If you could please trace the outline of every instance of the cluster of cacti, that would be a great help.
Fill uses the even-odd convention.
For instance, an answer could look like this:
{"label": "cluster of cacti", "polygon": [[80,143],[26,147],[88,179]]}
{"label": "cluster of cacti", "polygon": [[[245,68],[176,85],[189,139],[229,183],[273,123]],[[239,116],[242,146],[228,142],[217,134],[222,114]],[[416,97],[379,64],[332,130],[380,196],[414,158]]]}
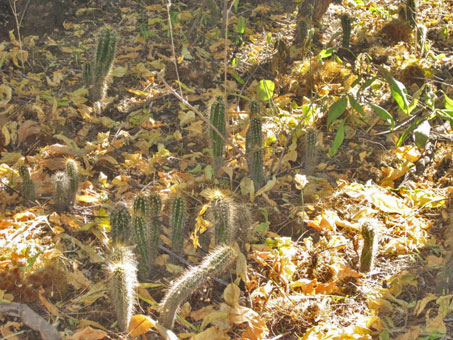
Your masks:
{"label": "cluster of cacti", "polygon": [[90,94],[90,99],[94,102],[98,101],[104,98],[106,94],[108,77],[115,57],[116,41],[116,34],[114,30],[110,28],[104,28],[99,35],[94,63],[87,63],[84,65],[83,76],[89,88]]}
{"label": "cluster of cacti", "polygon": [[20,188],[23,198],[30,200],[34,200],[36,197],[35,191],[35,187],[34,183],[31,178],[29,169],[27,166],[23,165],[19,167],[19,175],[20,175],[22,179],[22,183]]}
{"label": "cluster of cacti", "polygon": [[341,24],[343,33],[342,38],[342,47],[345,49],[349,49],[350,45],[351,29],[351,17],[347,14],[346,13],[341,16]]}
{"label": "cluster of cacti", "polygon": [[115,207],[111,213],[110,217],[111,233],[113,244],[119,244],[126,243],[126,240],[128,240],[130,235],[130,229],[131,217],[126,205],[122,203],[118,203]]}
{"label": "cluster of cacti", "polygon": [[228,245],[222,245],[212,251],[203,261],[200,265],[191,268],[176,281],[171,287],[165,296],[161,304],[161,313],[158,321],[164,326],[170,329],[173,327],[177,309],[179,308],[184,301],[189,298],[192,293],[204,283],[208,276],[216,276],[227,270],[229,266],[233,263],[237,255],[235,249]]}
{"label": "cluster of cacti", "polygon": [[[214,127],[218,130],[224,138],[226,134],[225,109],[224,103],[222,97],[217,97],[215,102],[211,108],[210,121]],[[213,165],[216,172],[222,167],[223,163],[224,142],[221,136],[212,128],[210,133],[211,139],[211,144],[213,156]]]}
{"label": "cluster of cacti", "polygon": [[317,146],[317,131],[314,129],[308,129],[305,136],[304,141],[304,169],[306,175],[311,175],[316,167],[318,153]]}
{"label": "cluster of cacti", "polygon": [[362,235],[364,242],[360,258],[360,271],[366,273],[372,269],[374,260],[377,243],[375,228],[369,223],[364,223],[362,226]]}
{"label": "cluster of cacti", "polygon": [[138,285],[137,278],[137,266],[134,254],[130,248],[119,245],[118,247],[114,247],[109,263],[110,276],[109,278],[110,294],[117,318],[119,328],[123,331],[127,331],[128,325],[134,311],[136,302],[135,289]]}
{"label": "cluster of cacti", "polygon": [[56,173],[53,177],[55,185],[55,195],[54,193],[55,208],[59,211],[64,211],[69,209],[75,202],[78,189],[79,181],[78,171],[76,162],[73,160],[68,160],[66,163],[66,171],[64,172],[61,171]]}
{"label": "cluster of cacti", "polygon": [[171,225],[171,243],[173,251],[177,253],[181,253],[183,248],[184,238],[184,231],[186,216],[186,206],[185,199],[180,196],[175,196],[172,201],[171,210],[170,227]]}
{"label": "cluster of cacti", "polygon": [[247,161],[251,179],[252,179],[256,190],[257,190],[263,186],[265,181],[264,176],[263,151],[262,147],[263,145],[262,123],[259,115],[260,111],[259,104],[258,102],[252,101],[250,104],[250,125],[246,135],[246,147]]}

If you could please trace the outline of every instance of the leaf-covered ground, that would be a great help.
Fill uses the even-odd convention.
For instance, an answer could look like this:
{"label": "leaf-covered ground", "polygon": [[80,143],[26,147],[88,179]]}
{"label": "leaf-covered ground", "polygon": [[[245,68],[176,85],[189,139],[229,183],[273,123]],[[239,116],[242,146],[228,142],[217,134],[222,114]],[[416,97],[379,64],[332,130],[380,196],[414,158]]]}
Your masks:
{"label": "leaf-covered ground", "polygon": [[[295,43],[296,3],[254,2],[227,3],[229,40],[222,37],[223,14],[209,2],[174,2],[170,8],[159,2],[119,1],[80,1],[67,4],[61,28],[34,36],[32,19],[47,9],[40,6],[23,16],[23,34],[12,31],[0,42],[0,215],[0,303],[15,302],[28,304],[66,339],[122,339],[108,292],[108,261],[111,249],[109,213],[119,201],[131,208],[136,195],[156,193],[163,198],[161,249],[149,277],[140,277],[139,305],[130,327],[133,334],[152,338],[211,339],[453,339],[453,209],[452,198],[453,36],[453,4],[447,0],[418,1],[418,34],[398,19],[399,1],[344,1],[330,6],[315,34],[315,42]],[[222,189],[242,211],[251,211],[238,218],[251,236],[242,240],[236,267],[217,280],[209,280],[182,306],[172,334],[154,322],[159,318],[158,304],[170,284],[189,265],[201,262],[205,252],[194,247],[208,206],[210,189]],[[115,29],[118,37],[116,56],[106,99],[100,104],[91,104],[82,74],[83,64],[93,61],[98,33],[106,24]],[[245,150],[249,102],[267,96],[263,83],[274,88],[270,99],[261,103],[260,117],[263,125],[265,185],[256,191],[249,176]],[[225,149],[223,167],[215,175],[208,126],[197,114],[207,116],[217,96],[225,96],[229,145]],[[64,212],[55,208],[55,173],[64,169],[68,158],[77,161],[81,179],[74,206]],[[164,248],[170,249],[169,229],[170,201],[176,194],[184,196],[188,204],[184,247],[178,251],[183,262],[170,259]],[[22,319],[0,311],[0,335],[7,339],[39,339],[39,332]],[[365,226],[371,226],[376,234],[374,267],[367,273],[360,264]],[[339,17],[346,12],[353,18],[350,49],[341,49],[342,30]],[[22,165],[29,167],[37,196],[32,201],[24,197],[24,178],[18,173]],[[15,26],[14,16],[2,14],[6,25]],[[430,124],[430,134],[421,128],[424,121]],[[426,28],[426,39],[416,39]],[[182,93],[186,104],[174,95]]]}

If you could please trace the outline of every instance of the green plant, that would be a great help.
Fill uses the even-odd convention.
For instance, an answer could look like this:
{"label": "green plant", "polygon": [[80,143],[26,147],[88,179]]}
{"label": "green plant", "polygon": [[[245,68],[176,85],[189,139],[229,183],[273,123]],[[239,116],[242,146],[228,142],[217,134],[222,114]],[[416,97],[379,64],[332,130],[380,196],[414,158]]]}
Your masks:
{"label": "green plant", "polygon": [[317,133],[316,129],[308,129],[305,135],[304,148],[304,161],[305,165],[304,167],[304,171],[306,175],[312,175],[314,170],[316,166],[318,153],[317,146]]}
{"label": "green plant", "polygon": [[143,196],[136,196],[134,200],[133,211],[135,216],[139,216],[143,217],[145,221],[149,220],[151,211],[150,203],[147,197]]}
{"label": "green plant", "polygon": [[185,213],[185,206],[186,206],[184,198],[180,196],[177,196],[173,198],[171,210],[171,243],[173,251],[178,253],[182,251],[183,247],[184,239]]}
{"label": "green plant", "polygon": [[162,310],[158,321],[164,326],[170,329],[173,328],[176,312],[180,305],[189,298],[192,293],[204,283],[208,276],[216,276],[227,270],[229,266],[233,263],[237,255],[235,249],[228,245],[222,245],[215,249],[209,254],[207,256],[200,265],[191,268],[182,275],[170,288],[164,298],[161,304]]}
{"label": "green plant", "polygon": [[55,207],[58,212],[69,210],[70,206],[69,181],[68,175],[64,172],[57,172],[53,177],[55,188],[54,197]]}
{"label": "green plant", "polygon": [[149,263],[150,255],[149,257],[148,238],[149,240],[148,233],[149,225],[147,220],[143,216],[139,215],[134,215],[132,219],[132,224],[134,232],[134,238],[136,245],[136,252],[138,256],[139,272],[143,277],[147,277],[149,273],[150,268]]}
{"label": "green plant", "polygon": [[79,181],[78,169],[77,164],[74,160],[69,159],[66,163],[66,174],[68,178],[69,183],[68,184],[68,200],[71,205],[75,203],[76,199],[76,195],[78,191]]}
{"label": "green plant", "polygon": [[360,272],[368,273],[372,269],[375,255],[376,247],[377,243],[375,230],[373,226],[368,223],[362,224],[362,235],[364,242],[360,258]]}
{"label": "green plant", "polygon": [[90,95],[90,99],[94,102],[104,99],[106,94],[108,77],[115,57],[116,41],[116,32],[110,28],[104,28],[99,35],[95,58],[95,61],[91,64],[88,63],[84,65],[83,75],[89,87]]}
{"label": "green plant", "polygon": [[[218,100],[212,105],[211,110],[210,120],[213,126],[216,127],[222,136],[225,136],[226,132],[225,119],[225,109],[223,101],[223,98],[219,96],[215,99]],[[211,128],[211,142],[213,157],[213,165],[216,172],[221,168],[223,164],[223,160],[224,142],[220,135],[215,131]]]}
{"label": "green plant", "polygon": [[211,202],[211,210],[215,233],[215,244],[217,245],[225,243],[226,244],[230,244],[235,236],[235,229],[234,216],[235,208],[231,198],[225,197],[219,197],[215,199]]}
{"label": "green plant", "polygon": [[129,247],[120,246],[118,247],[114,247],[110,258],[108,267],[110,272],[109,283],[109,289],[111,300],[113,304],[119,328],[124,332],[127,331],[128,325],[134,311],[136,303],[135,290],[138,285],[137,276],[137,265],[134,254]]}
{"label": "green plant", "polygon": [[341,24],[343,32],[342,41],[342,47],[345,49],[349,49],[350,45],[351,29],[351,17],[347,14],[343,14],[341,17]]}
{"label": "green plant", "polygon": [[246,134],[246,151],[248,164],[251,178],[254,184],[256,191],[263,186],[265,181],[264,176],[263,153],[262,144],[263,146],[263,139],[261,118],[259,116],[259,104],[253,100],[250,105],[250,125],[248,130]]}
{"label": "green plant", "polygon": [[130,229],[131,217],[127,208],[124,203],[118,203],[115,207],[110,216],[111,234],[112,240],[114,244],[121,243],[125,242],[129,238],[130,234]]}
{"label": "green plant", "polygon": [[161,232],[161,227],[160,223],[158,219],[161,210],[162,204],[159,194],[152,194],[149,198],[150,203],[151,217],[152,217],[150,235],[149,246],[150,260],[151,264],[158,255],[159,239]]}
{"label": "green plant", "polygon": [[21,176],[22,180],[22,184],[20,188],[21,189],[21,193],[24,198],[29,200],[33,200],[36,198],[35,191],[35,186],[33,180],[32,180],[30,175],[30,171],[28,167],[24,165],[21,165],[19,169],[19,175]]}

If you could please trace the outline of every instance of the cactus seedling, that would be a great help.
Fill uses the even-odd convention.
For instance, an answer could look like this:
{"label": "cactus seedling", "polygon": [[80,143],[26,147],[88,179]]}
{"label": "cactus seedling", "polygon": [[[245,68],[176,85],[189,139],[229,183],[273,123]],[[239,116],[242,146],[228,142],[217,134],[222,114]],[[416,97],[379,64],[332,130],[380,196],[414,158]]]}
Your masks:
{"label": "cactus seedling", "polygon": [[178,253],[182,251],[183,247],[184,237],[185,215],[185,202],[184,198],[180,196],[177,196],[173,198],[171,210],[171,243],[173,251]]}
{"label": "cactus seedling", "polygon": [[146,221],[150,219],[150,203],[147,197],[143,196],[137,196],[136,198],[135,196],[133,211],[134,209],[134,215],[143,217]]}
{"label": "cactus seedling", "polygon": [[150,236],[149,245],[149,250],[150,262],[152,263],[158,255],[159,239],[161,231],[161,227],[158,218],[160,214],[162,203],[160,198],[158,194],[152,194],[149,198],[151,214],[152,219],[151,224]]}
{"label": "cactus seedling", "polygon": [[261,118],[259,116],[259,104],[253,101],[250,105],[250,125],[248,130],[246,134],[246,146],[247,162],[249,167],[250,175],[253,181],[255,186],[255,190],[261,188],[265,181],[264,178],[263,152],[262,147],[263,142]]}
{"label": "cactus seedling", "polygon": [[79,181],[78,170],[76,162],[73,160],[69,159],[66,163],[66,174],[68,178],[69,183],[68,184],[68,200],[71,205],[75,203],[77,191],[78,191]]}
{"label": "cactus seedling", "polygon": [[364,240],[364,244],[362,250],[360,258],[360,272],[368,273],[372,269],[374,260],[377,243],[375,231],[374,227],[371,224],[367,223],[362,226],[362,235]]}
{"label": "cactus seedling", "polygon": [[230,244],[235,236],[234,212],[235,208],[232,201],[225,197],[218,197],[212,201],[211,205],[212,215],[215,231],[215,244],[218,245],[223,243]]}
{"label": "cactus seedling", "polygon": [[[213,126],[220,132],[223,137],[226,133],[225,118],[225,106],[224,108],[223,98],[219,96],[215,99],[217,99],[216,103],[212,105],[211,110],[210,120]],[[211,141],[213,156],[213,165],[216,172],[221,168],[223,164],[223,160],[224,142],[220,135],[211,128]]]}
{"label": "cactus seedling", "polygon": [[104,28],[99,35],[94,64],[85,64],[83,72],[83,76],[90,87],[90,97],[93,102],[101,100],[105,97],[107,88],[107,80],[114,60],[116,45],[116,34],[114,30],[110,28]]}
{"label": "cactus seedling", "polygon": [[145,278],[148,274],[150,269],[149,266],[148,240],[148,221],[142,216],[138,215],[134,215],[132,225],[133,223],[134,237],[136,244],[136,251],[138,255],[138,259],[140,272]]}
{"label": "cactus seedling", "polygon": [[130,232],[130,227],[131,217],[127,208],[124,203],[118,203],[112,212],[110,216],[110,220],[112,240],[114,244],[122,243],[128,240]]}
{"label": "cactus seedling", "polygon": [[341,24],[343,32],[342,41],[342,47],[345,49],[349,49],[350,45],[351,29],[351,19],[349,15],[344,13],[341,17]]}
{"label": "cactus seedling", "polygon": [[188,299],[193,292],[203,284],[208,276],[213,276],[218,275],[225,271],[234,261],[237,255],[235,249],[228,245],[222,245],[212,251],[203,261],[200,265],[191,268],[176,281],[171,287],[165,296],[161,304],[162,310],[159,320],[164,326],[170,329],[173,328],[176,312],[180,305]]}
{"label": "cactus seedling", "polygon": [[26,199],[30,200],[34,200],[35,198],[35,188],[34,183],[31,178],[29,169],[27,166],[23,165],[19,167],[19,173],[22,179],[21,192],[22,196]]}
{"label": "cactus seedling", "polygon": [[68,210],[70,206],[69,183],[69,178],[65,172],[57,172],[53,177],[55,185],[55,192],[54,196],[55,206],[56,210],[60,212]]}
{"label": "cactus seedling", "polygon": [[110,295],[115,311],[119,328],[123,331],[127,331],[128,325],[134,311],[136,302],[135,293],[135,289],[138,285],[137,278],[137,266],[134,254],[129,247],[119,246],[114,248],[109,264],[110,278],[109,277]]}

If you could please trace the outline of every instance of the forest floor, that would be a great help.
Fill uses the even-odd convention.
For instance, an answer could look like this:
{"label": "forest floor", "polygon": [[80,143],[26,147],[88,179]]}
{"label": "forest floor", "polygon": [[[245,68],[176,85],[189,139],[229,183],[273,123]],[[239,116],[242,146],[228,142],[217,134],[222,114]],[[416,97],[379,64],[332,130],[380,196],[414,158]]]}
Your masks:
{"label": "forest floor", "polygon": [[[134,336],[160,339],[453,339],[453,49],[453,2],[446,0],[419,1],[416,30],[398,18],[400,1],[345,1],[330,6],[312,42],[294,43],[296,6],[293,2],[249,1],[231,6],[228,17],[229,40],[222,37],[222,14],[209,2],[174,2],[169,9],[158,1],[38,1],[25,8],[18,7],[16,16],[2,12],[3,28],[0,40],[0,332],[2,339],[40,339],[40,332],[55,328],[66,340],[125,339],[130,335],[120,332],[108,288],[111,241],[109,214],[120,201],[132,209],[135,196],[158,194],[163,200],[161,248],[148,277],[142,274],[136,291],[139,301],[130,329]],[[173,330],[166,332],[159,323],[159,303],[173,280],[191,264],[200,263],[207,250],[195,248],[200,226],[210,210],[209,189],[217,188],[228,196],[242,217],[235,217],[250,237],[239,239],[236,265],[219,280],[207,280],[181,307]],[[91,104],[83,75],[83,65],[93,61],[99,32],[107,25],[116,30],[118,42],[106,98]],[[256,191],[247,166],[246,135],[249,124],[249,101],[259,101],[263,135],[264,185]],[[218,96],[225,98],[227,130],[223,162],[216,173],[212,159],[210,128],[197,114],[207,117]],[[74,205],[63,211],[55,206],[55,173],[64,170],[68,159],[77,161],[80,181]],[[170,224],[171,200],[179,194],[187,203],[184,249],[173,249],[183,261],[171,259]],[[370,227],[376,235],[372,249],[373,267],[368,271],[360,267],[364,244],[363,230]],[[5,312],[7,302],[24,303],[46,320],[43,324],[30,323],[29,316]],[[342,32],[340,18],[345,12],[353,19],[350,49],[341,48]],[[24,192],[23,164],[29,167],[36,194],[31,201]],[[0,2],[0,9],[16,2]],[[18,35],[16,19],[22,21]],[[184,104],[175,94],[182,93]]]}

